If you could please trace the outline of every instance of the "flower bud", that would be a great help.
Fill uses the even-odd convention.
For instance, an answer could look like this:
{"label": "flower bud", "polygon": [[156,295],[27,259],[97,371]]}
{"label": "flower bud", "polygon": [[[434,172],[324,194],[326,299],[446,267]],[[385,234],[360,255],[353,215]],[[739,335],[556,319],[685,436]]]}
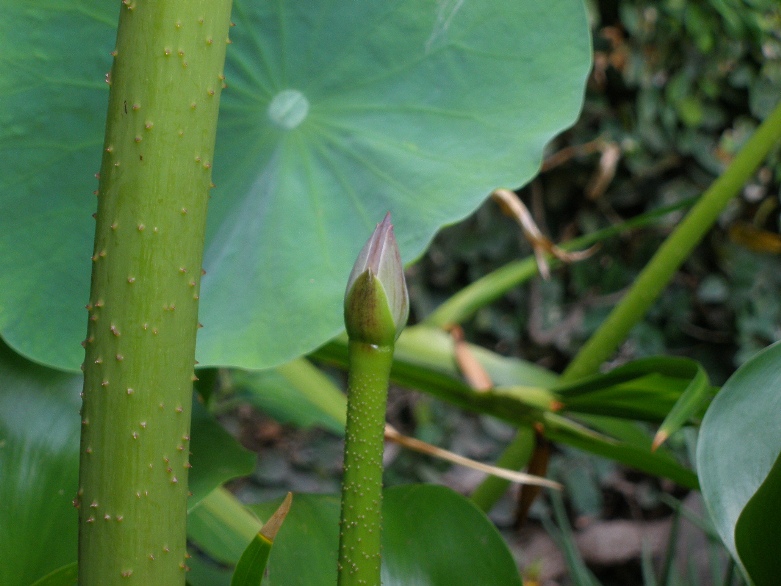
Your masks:
{"label": "flower bud", "polygon": [[389,212],[376,229],[361,251],[351,272],[346,289],[344,310],[347,333],[351,340],[377,345],[390,345],[395,342],[407,322],[409,310],[408,293],[399,250],[394,234]]}

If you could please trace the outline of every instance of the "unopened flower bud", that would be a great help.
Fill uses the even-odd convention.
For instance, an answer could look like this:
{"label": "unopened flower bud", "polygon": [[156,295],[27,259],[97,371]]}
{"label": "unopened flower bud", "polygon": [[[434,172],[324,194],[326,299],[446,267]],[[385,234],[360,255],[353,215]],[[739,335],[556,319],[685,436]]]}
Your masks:
{"label": "unopened flower bud", "polygon": [[345,297],[345,322],[348,335],[351,340],[377,345],[389,345],[395,342],[407,322],[409,310],[408,293],[399,250],[394,234],[389,212],[376,229],[359,254],[348,281]]}

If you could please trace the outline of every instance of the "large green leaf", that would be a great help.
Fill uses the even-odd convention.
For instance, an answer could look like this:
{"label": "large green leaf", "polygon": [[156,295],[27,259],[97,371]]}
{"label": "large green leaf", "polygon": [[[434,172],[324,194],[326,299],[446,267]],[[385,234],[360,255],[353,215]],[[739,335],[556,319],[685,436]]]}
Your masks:
{"label": "large green leaf", "polygon": [[[697,465],[703,496],[717,531],[732,554],[737,560],[740,543],[736,548],[735,529],[739,518],[744,509],[763,483],[769,480],[765,492],[758,502],[759,506],[768,502],[768,494],[778,494],[778,480],[768,479],[769,472],[779,473],[778,467],[773,468],[781,452],[781,343],[776,343],[756,355],[742,366],[727,382],[716,396],[704,417],[697,449]],[[768,564],[779,559],[781,534],[777,525],[771,543],[775,554],[775,560],[767,559]],[[777,499],[771,508],[778,509]],[[756,510],[752,514],[755,520]]]}
{"label": "large green leaf", "polygon": [[[205,261],[198,356],[201,363],[257,368],[281,363],[319,345],[342,329],[341,298],[352,261],[375,223],[391,209],[404,260],[417,258],[439,227],[466,216],[497,186],[519,186],[535,175],[546,140],[573,121],[581,105],[583,85],[591,61],[587,23],[582,0],[563,0],[543,6],[532,0],[493,3],[399,0],[269,2],[237,0],[223,97]],[[85,330],[85,316],[76,310],[86,302],[90,268],[94,177],[99,164],[106,96],[103,78],[108,68],[118,6],[94,0],[3,0],[4,17],[0,23],[0,51],[8,64],[0,78],[0,330],[12,346],[35,360],[75,370],[82,358],[78,343]]]}

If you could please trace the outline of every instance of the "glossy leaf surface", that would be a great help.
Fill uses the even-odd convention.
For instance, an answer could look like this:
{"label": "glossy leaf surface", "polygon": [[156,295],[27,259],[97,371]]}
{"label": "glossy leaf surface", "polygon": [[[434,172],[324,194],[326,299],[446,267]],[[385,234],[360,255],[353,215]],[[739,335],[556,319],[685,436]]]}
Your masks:
{"label": "glossy leaf surface", "polygon": [[[498,3],[379,1],[346,4],[336,0],[277,3],[237,0],[223,96],[205,258],[198,357],[202,365],[230,365],[258,368],[282,363],[319,345],[342,329],[341,301],[347,276],[362,243],[386,211],[392,211],[403,259],[408,262],[419,255],[439,227],[468,215],[496,186],[517,187],[531,179],[538,167],[544,144],[577,116],[590,63],[590,46],[585,11],[581,0],[558,1],[542,10],[531,0]],[[13,66],[0,76],[0,331],[13,347],[39,361],[76,371],[87,319],[78,309],[86,302],[89,282],[94,180],[100,157],[107,92],[104,77],[109,66],[118,6],[89,0],[6,2],[0,33],[0,51]]]}

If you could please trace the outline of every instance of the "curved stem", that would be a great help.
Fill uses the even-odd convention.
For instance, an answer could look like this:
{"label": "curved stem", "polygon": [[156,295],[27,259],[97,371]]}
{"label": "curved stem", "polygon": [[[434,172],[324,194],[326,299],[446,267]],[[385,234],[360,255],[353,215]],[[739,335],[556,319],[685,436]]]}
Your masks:
{"label": "curved stem", "polygon": [[384,444],[385,416],[388,384],[393,355],[393,345],[379,346],[350,340],[349,345],[348,403],[345,442],[338,565],[338,586],[380,586],[381,552],[382,461]]}

